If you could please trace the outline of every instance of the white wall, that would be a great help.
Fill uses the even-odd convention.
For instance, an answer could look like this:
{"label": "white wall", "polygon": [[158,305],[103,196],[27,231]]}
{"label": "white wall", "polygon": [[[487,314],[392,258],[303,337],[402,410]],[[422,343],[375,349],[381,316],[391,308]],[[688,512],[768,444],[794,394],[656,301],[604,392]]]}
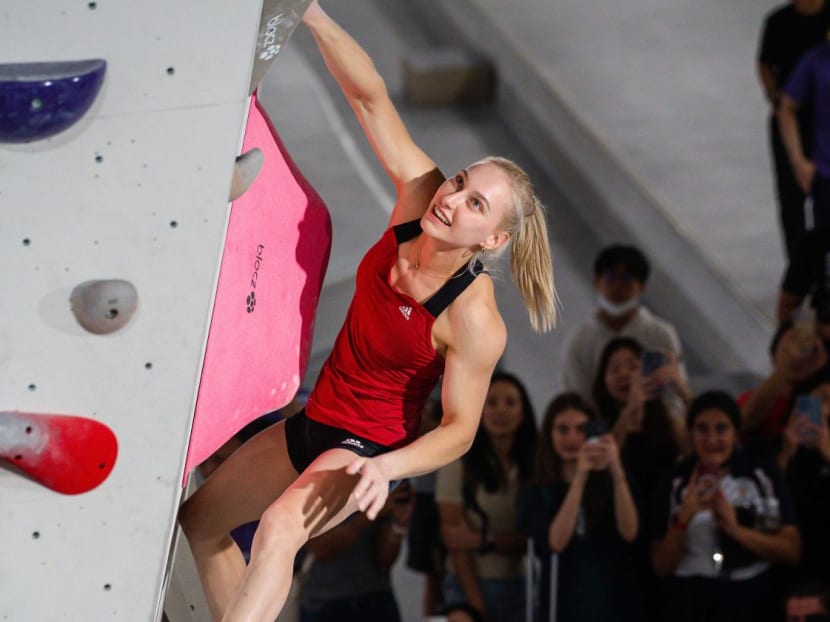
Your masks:
{"label": "white wall", "polygon": [[[149,620],[160,616],[159,603],[175,516],[181,494],[182,471],[228,211],[227,199],[233,162],[241,142],[262,0],[176,0],[131,2],[47,0],[4,0],[0,9],[0,56],[5,63],[103,58],[109,63],[103,89],[88,115],[68,131],[47,141],[0,146],[0,410],[75,414],[99,420],[113,429],[120,443],[116,469],[98,489],[78,496],[61,496],[10,471],[0,468],[0,620]],[[91,335],[74,322],[68,300],[71,289],[83,280],[125,278],[137,287],[139,310],[124,329],[109,335]]]}

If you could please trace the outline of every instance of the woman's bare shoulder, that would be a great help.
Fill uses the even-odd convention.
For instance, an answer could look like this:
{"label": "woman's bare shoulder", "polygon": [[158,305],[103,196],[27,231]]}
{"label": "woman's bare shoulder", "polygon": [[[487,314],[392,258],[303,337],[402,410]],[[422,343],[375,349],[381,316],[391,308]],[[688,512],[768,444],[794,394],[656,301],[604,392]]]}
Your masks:
{"label": "woman's bare shoulder", "polygon": [[458,348],[464,348],[479,340],[485,341],[493,345],[500,355],[506,341],[506,327],[497,305],[492,278],[484,273],[477,276],[473,282],[450,304],[446,311],[442,331],[448,345]]}

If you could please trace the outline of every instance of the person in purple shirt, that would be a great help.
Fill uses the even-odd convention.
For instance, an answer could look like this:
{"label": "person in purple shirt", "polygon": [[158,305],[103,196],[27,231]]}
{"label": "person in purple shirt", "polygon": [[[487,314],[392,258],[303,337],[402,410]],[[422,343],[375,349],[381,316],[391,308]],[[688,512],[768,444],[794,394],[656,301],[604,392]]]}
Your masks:
{"label": "person in purple shirt", "polygon": [[[805,195],[796,181],[781,139],[776,112],[783,88],[802,55],[825,40],[830,29],[830,0],[789,0],[770,11],[765,18],[758,47],[757,60],[758,77],[769,105],[769,136],[781,226],[783,230],[786,254],[790,259],[804,231],[804,209]],[[802,106],[799,110],[799,122],[802,139],[810,134],[812,114],[809,108]]]}
{"label": "person in purple shirt", "polygon": [[[783,142],[798,184],[809,198],[806,209],[807,230],[789,263],[781,288],[778,307],[778,322],[791,320],[807,295],[812,293],[812,304],[816,308],[819,332],[825,340],[830,339],[830,42],[825,42],[802,56],[784,87],[777,113]],[[798,110],[806,106],[812,110],[812,128],[807,138],[811,145],[804,146],[800,133]],[[806,147],[812,147],[811,157],[806,156]]]}

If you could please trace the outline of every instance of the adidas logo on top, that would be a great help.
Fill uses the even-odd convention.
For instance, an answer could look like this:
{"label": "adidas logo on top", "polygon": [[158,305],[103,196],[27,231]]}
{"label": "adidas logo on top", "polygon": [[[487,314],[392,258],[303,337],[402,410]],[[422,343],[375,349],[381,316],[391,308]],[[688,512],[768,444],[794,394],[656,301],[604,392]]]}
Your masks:
{"label": "adidas logo on top", "polygon": [[412,310],[412,306],[399,306],[399,309],[401,313],[406,320],[409,320],[411,315]]}

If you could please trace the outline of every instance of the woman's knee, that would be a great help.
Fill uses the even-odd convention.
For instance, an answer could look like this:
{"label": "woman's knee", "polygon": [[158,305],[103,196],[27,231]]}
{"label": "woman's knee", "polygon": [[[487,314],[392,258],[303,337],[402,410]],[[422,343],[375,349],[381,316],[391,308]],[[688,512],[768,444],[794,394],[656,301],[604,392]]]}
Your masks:
{"label": "woman's knee", "polygon": [[255,537],[255,547],[261,549],[285,548],[296,553],[309,538],[309,532],[303,522],[302,513],[294,510],[277,501],[265,510],[261,518]]}

